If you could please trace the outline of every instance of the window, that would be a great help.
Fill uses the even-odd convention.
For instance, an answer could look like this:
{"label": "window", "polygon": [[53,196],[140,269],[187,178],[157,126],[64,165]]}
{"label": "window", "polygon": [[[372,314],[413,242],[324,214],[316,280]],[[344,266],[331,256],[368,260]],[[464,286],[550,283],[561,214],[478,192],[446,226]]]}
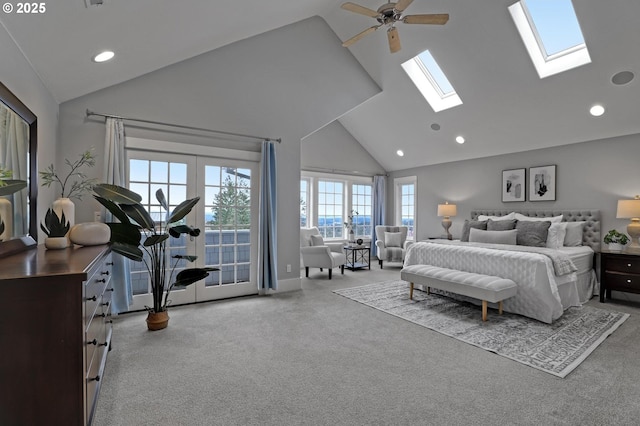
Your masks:
{"label": "window", "polygon": [[318,226],[321,235],[326,238],[343,238],[344,216],[344,186],[343,182],[324,180],[318,180],[318,206],[317,210]]}
{"label": "window", "polygon": [[402,64],[403,68],[408,75],[435,112],[438,112],[462,104],[462,101],[442,70],[437,63],[430,52],[427,50]]}
{"label": "window", "polygon": [[591,62],[590,56],[585,43],[571,0],[522,0],[510,6],[509,10],[540,78],[544,78]]}
{"label": "window", "polygon": [[416,213],[415,209],[416,201],[416,177],[407,177],[405,178],[399,178],[394,181],[395,185],[396,219],[396,224],[401,225],[408,226],[407,240],[414,240],[416,233]]}
{"label": "window", "polygon": [[372,184],[352,184],[352,199],[351,208],[354,214],[357,212],[357,214],[354,218],[354,233],[355,237],[370,237],[372,234],[371,224],[372,216]]}
{"label": "window", "polygon": [[308,211],[310,196],[309,198],[309,194],[310,184],[309,179],[303,178],[300,182],[300,227],[309,227],[308,217],[309,211]]}

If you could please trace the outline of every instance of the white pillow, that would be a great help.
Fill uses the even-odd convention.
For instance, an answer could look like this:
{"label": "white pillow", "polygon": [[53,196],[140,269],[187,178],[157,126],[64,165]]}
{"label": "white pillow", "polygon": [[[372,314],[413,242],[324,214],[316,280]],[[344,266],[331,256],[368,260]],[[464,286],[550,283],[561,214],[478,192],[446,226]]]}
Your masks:
{"label": "white pillow", "polygon": [[401,247],[401,233],[399,232],[397,233],[385,232],[385,247]]}
{"label": "white pillow", "polygon": [[546,245],[547,248],[557,249],[563,247],[566,234],[567,224],[569,222],[563,222],[559,223],[552,223],[548,230]]}
{"label": "white pillow", "polygon": [[567,222],[566,233],[564,241],[564,246],[571,247],[575,247],[582,246],[583,234],[583,229],[586,222],[584,221],[577,222]]}
{"label": "white pillow", "polygon": [[515,219],[516,212],[512,212],[508,214],[503,216],[495,216],[479,215],[477,219],[479,221],[483,221],[491,219],[492,220],[496,221],[500,220]]}
{"label": "white pillow", "polygon": [[562,221],[563,217],[563,215],[556,216],[552,217],[529,217],[519,213],[515,213],[515,218],[519,221],[548,221],[552,223],[558,223]]}
{"label": "white pillow", "polygon": [[324,241],[322,236],[320,235],[311,235],[310,237],[311,245],[314,246],[322,246],[324,245]]}
{"label": "white pillow", "polygon": [[518,231],[516,229],[503,231],[488,231],[472,228],[470,230],[469,241],[472,242],[486,243],[497,244],[505,244],[516,245],[517,241],[517,235]]}

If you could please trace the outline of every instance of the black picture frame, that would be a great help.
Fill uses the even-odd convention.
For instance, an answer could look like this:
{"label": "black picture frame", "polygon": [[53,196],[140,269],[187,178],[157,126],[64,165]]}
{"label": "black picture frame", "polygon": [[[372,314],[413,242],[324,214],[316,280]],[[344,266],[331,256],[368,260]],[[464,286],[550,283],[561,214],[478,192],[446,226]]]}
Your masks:
{"label": "black picture frame", "polygon": [[529,201],[556,201],[557,165],[547,165],[545,166],[530,167],[529,172]]}
{"label": "black picture frame", "polygon": [[526,199],[526,168],[521,168],[517,169],[502,170],[502,185],[501,183],[502,199],[502,203],[511,202],[524,202]]}

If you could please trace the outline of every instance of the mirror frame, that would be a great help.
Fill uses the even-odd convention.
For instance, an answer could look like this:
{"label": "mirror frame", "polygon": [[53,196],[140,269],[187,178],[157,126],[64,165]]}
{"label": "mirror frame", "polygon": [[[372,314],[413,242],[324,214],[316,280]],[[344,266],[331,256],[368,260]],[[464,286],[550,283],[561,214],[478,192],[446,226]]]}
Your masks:
{"label": "mirror frame", "polygon": [[0,257],[2,257],[34,247],[37,241],[38,232],[37,203],[38,184],[37,153],[37,116],[16,96],[3,84],[0,81],[0,100],[8,107],[24,120],[29,125],[29,181],[28,186],[29,208],[29,234],[24,237],[15,237],[7,241],[0,242]]}

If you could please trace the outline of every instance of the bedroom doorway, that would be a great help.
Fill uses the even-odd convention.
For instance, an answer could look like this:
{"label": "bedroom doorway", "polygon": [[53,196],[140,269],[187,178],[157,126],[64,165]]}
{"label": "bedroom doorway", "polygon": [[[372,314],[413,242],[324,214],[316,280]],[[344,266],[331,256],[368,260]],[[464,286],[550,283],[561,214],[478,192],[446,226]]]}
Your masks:
{"label": "bedroom doorway", "polygon": [[[156,221],[164,217],[164,212],[154,194],[161,187],[166,197],[170,208],[189,198],[200,196],[200,201],[185,219],[186,223],[201,229],[201,234],[196,239],[185,236],[170,239],[167,255],[182,254],[194,254],[199,257],[195,262],[180,264],[176,271],[186,267],[217,267],[220,271],[212,272],[207,278],[184,289],[172,290],[170,297],[171,305],[176,305],[234,297],[257,293],[255,261],[257,257],[257,232],[258,184],[255,180],[258,166],[255,162],[203,156],[142,151],[129,149],[127,153],[127,180],[129,189],[142,196],[142,203]],[[148,274],[144,263],[130,261],[133,292],[133,303],[129,310],[140,310],[152,304]]]}

